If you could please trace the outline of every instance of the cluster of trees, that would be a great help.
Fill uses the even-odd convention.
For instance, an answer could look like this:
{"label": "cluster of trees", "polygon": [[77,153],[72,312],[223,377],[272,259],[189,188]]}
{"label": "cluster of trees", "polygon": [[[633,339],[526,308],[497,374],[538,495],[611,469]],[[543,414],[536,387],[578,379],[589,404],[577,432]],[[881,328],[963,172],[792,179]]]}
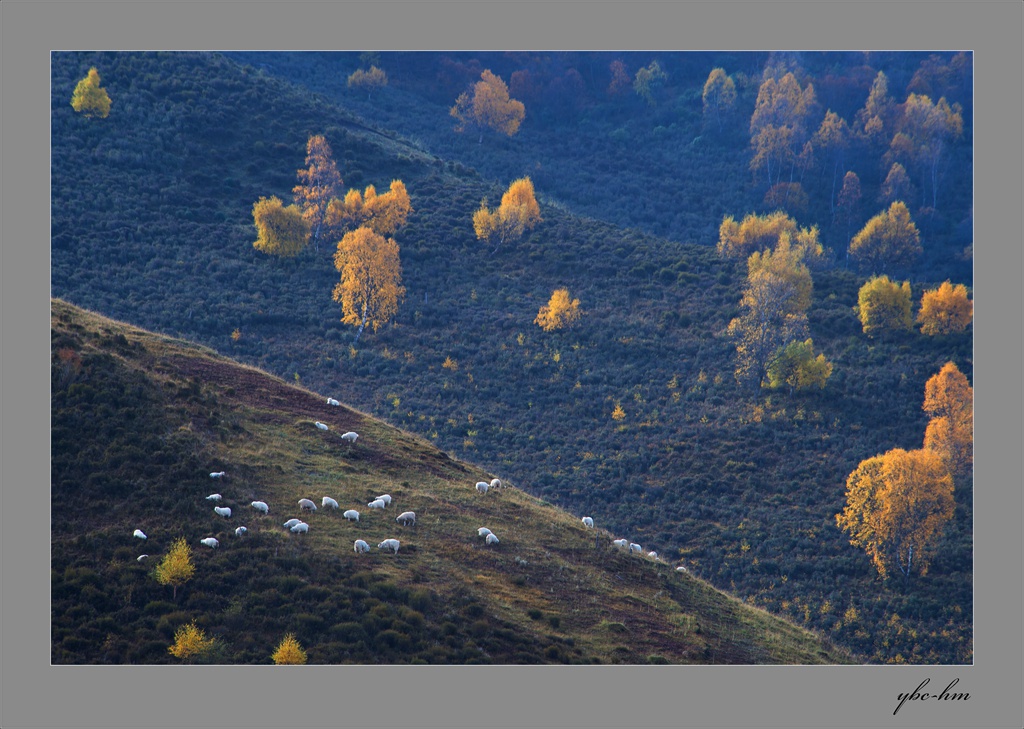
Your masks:
{"label": "cluster of trees", "polygon": [[480,133],[478,142],[482,143],[484,132],[489,129],[510,137],[516,134],[525,116],[525,105],[520,101],[510,98],[508,88],[504,81],[486,68],[481,75],[481,79],[473,86],[472,93],[464,92],[457,99],[455,104],[450,110],[450,115],[457,120],[455,130],[461,133],[471,128]]}
{"label": "cluster of trees", "polygon": [[495,246],[495,250],[504,243],[518,240],[526,231],[531,229],[542,220],[532,181],[529,177],[523,177],[512,182],[502,197],[501,204],[493,210],[488,209],[486,197],[481,202],[481,206],[473,215],[473,224],[477,238]]}
{"label": "cluster of trees", "polygon": [[[885,332],[911,331],[914,321],[912,314],[912,294],[910,282],[905,281],[901,284],[891,280],[885,275],[871,277],[858,291],[858,303],[854,308],[860,320],[864,333],[872,337]],[[937,289],[926,290],[923,295],[916,320],[921,326],[921,333],[930,336],[962,333],[971,323],[973,316],[973,302],[969,299],[967,286],[944,281]]]}
{"label": "cluster of trees", "polygon": [[547,305],[541,307],[534,322],[544,331],[553,331],[565,328],[570,328],[579,320],[583,313],[579,308],[580,300],[571,298],[568,289],[555,289]]}

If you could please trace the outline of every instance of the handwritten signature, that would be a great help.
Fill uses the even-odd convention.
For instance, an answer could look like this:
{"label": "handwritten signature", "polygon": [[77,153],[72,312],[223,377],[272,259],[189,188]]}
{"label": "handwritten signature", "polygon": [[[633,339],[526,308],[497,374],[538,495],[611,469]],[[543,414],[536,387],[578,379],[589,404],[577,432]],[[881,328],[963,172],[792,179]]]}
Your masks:
{"label": "handwritten signature", "polygon": [[893,713],[895,716],[907,701],[924,701],[928,700],[947,701],[965,701],[970,699],[970,694],[965,692],[953,692],[950,690],[959,683],[959,678],[954,679],[942,692],[938,693],[921,692],[930,682],[930,678],[925,678],[913,692],[898,694],[897,699],[900,701]]}

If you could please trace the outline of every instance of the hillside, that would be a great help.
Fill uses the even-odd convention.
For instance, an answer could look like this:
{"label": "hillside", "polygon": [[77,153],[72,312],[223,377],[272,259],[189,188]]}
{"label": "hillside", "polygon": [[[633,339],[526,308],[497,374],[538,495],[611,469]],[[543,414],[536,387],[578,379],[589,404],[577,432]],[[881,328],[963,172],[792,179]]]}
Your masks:
{"label": "hillside", "polygon": [[[655,549],[717,588],[824,634],[869,662],[970,663],[972,654],[972,516],[970,488],[958,491],[956,517],[944,536],[930,572],[905,592],[878,579],[866,556],[835,525],[848,475],[860,461],[895,447],[919,448],[927,421],[922,406],[924,382],[950,360],[971,379],[972,333],[930,338],[914,332],[874,340],[864,335],[852,308],[865,275],[841,266],[815,272],[809,334],[836,368],[825,390],[794,394],[743,389],[733,379],[735,347],[724,331],[738,310],[745,274],[743,263],[719,258],[709,240],[680,242],[576,214],[538,188],[544,222],[521,241],[495,252],[476,241],[470,218],[484,196],[495,202],[512,177],[530,171],[512,165],[498,181],[483,177],[462,162],[444,159],[323,96],[213,54],[68,54],[53,56],[52,287],[54,295],[135,325],[194,341],[286,380],[335,397],[504,478],[520,489]],[[330,294],[338,278],[327,249],[282,261],[253,251],[252,203],[263,194],[288,198],[310,134],[326,135],[348,188],[404,180],[415,210],[398,234],[406,297],[393,324],[363,337],[357,349]],[[687,183],[675,197],[700,229],[716,229],[724,210],[739,216],[756,207],[762,195],[740,182],[721,192],[730,204],[717,208],[717,193]],[[95,64],[115,103],[103,121],[77,117],[68,103],[74,83]],[[575,330],[545,334],[532,321],[557,287],[568,287],[586,312]],[[698,146],[677,149],[691,180],[712,158],[726,167],[721,180],[748,181],[747,161],[739,154],[716,155]],[[596,186],[613,187],[617,178],[599,157],[585,164]],[[672,80],[679,93],[698,100],[704,73]],[[937,281],[928,268],[914,275],[914,301]],[[662,220],[665,209],[623,197],[653,220]],[[945,262],[962,241],[948,234],[937,245]],[[414,122],[451,128],[431,111]]]}
{"label": "hillside", "polygon": [[[52,440],[52,659],[54,663],[166,663],[174,629],[193,620],[220,644],[210,660],[220,663],[267,663],[280,637],[292,631],[315,663],[844,663],[845,655],[802,629],[730,598],[668,563],[619,551],[607,529],[587,530],[578,518],[511,486],[478,495],[472,484],[491,475],[451,458],[425,441],[345,406],[329,407],[324,397],[180,340],[167,339],[53,299]],[[194,549],[195,577],[173,594],[155,581],[151,571],[176,537],[184,537]],[[324,507],[306,517],[308,534],[289,534],[280,523],[298,514],[297,499],[326,496],[363,513],[355,523]],[[373,544],[394,536],[402,541],[398,554],[354,554],[351,541],[359,537]],[[392,506],[379,513],[361,506],[381,491],[393,495]],[[216,490],[233,513],[227,520],[215,514],[206,496]],[[500,536],[500,544],[486,546],[475,531],[484,524]],[[415,510],[415,526],[398,526],[395,514]],[[270,504],[266,517],[248,506],[256,498]],[[338,435],[352,428],[360,434],[354,445]],[[198,542],[208,536],[221,541],[213,551]],[[144,543],[131,535],[139,527],[149,536]],[[243,538],[232,533],[239,524],[249,527]],[[222,481],[210,480],[213,471],[225,471]],[[319,431],[313,422],[324,421],[332,430]]]}

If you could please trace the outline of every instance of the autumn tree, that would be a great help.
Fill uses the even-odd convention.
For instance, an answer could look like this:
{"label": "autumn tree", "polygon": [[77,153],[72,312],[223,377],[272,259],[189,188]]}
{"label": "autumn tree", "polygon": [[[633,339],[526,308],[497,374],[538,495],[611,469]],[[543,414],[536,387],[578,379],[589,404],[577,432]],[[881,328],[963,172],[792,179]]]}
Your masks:
{"label": "autumn tree", "polygon": [[774,185],[765,193],[763,201],[766,206],[780,210],[784,210],[797,214],[803,214],[807,212],[809,204],[809,197],[800,182],[779,182]]}
{"label": "autumn tree", "polygon": [[755,173],[764,170],[769,187],[782,180],[782,175],[788,169],[791,182],[795,173],[798,159],[808,138],[807,123],[816,105],[816,98],[813,85],[809,83],[802,89],[793,72],[788,72],[778,79],[769,68],[760,87],[750,125],[751,147],[754,154],[749,167]]}
{"label": "autumn tree", "polygon": [[895,201],[909,199],[914,194],[915,190],[903,165],[898,162],[893,162],[885,179],[880,187],[878,199],[885,204],[890,204]]}
{"label": "autumn tree", "polygon": [[862,461],[847,479],[846,506],[843,512],[836,515],[837,526],[849,535],[851,544],[865,548],[883,579],[899,571],[906,581],[914,574],[926,574],[931,555],[944,526],[954,514],[953,480],[942,460],[935,452],[926,449],[911,451],[894,449],[884,454]]}
{"label": "autumn tree", "polygon": [[[934,104],[927,95],[911,93],[903,105],[903,114],[900,124],[900,132],[906,136],[911,158],[919,168],[921,182],[927,182],[931,192],[931,208],[937,208],[939,184],[942,176],[942,163],[949,145],[963,134],[962,107],[956,103],[951,106],[944,97]],[[922,192],[926,186],[922,183]]]}
{"label": "autumn tree", "polygon": [[368,70],[358,69],[351,74],[347,80],[347,84],[348,88],[358,89],[367,91],[367,98],[370,99],[373,91],[384,87],[388,84],[388,80],[386,72],[376,66],[371,66]]}
{"label": "autumn tree", "polygon": [[299,183],[293,188],[294,198],[310,228],[310,233],[317,251],[329,204],[342,186],[342,179],[333,159],[330,146],[322,135],[311,135],[307,143],[306,167],[297,171]]}
{"label": "autumn tree", "polygon": [[766,215],[749,214],[738,223],[733,216],[726,216],[720,225],[717,249],[720,256],[731,258],[748,258],[753,253],[775,248],[783,235],[787,235],[792,249],[799,252],[802,260],[813,267],[822,264],[825,252],[820,240],[817,225],[810,228],[799,228],[795,220],[784,212],[778,210]]}
{"label": "autumn tree", "polygon": [[609,69],[611,76],[611,80],[607,91],[610,96],[617,96],[627,92],[631,85],[631,80],[625,65],[621,60],[617,59],[610,62]]}
{"label": "autumn tree", "polygon": [[896,104],[888,94],[888,79],[883,72],[879,71],[874,80],[864,107],[856,113],[854,128],[857,134],[871,144],[877,146],[884,145],[892,129],[896,112]]}
{"label": "autumn tree", "polygon": [[387,193],[377,194],[376,189],[373,185],[367,186],[362,194],[356,189],[349,190],[346,194],[344,200],[332,199],[328,207],[326,225],[332,230],[351,230],[364,226],[381,235],[393,234],[405,224],[412,209],[407,189],[401,180],[393,180]]}
{"label": "autumn tree", "polygon": [[194,621],[186,625],[182,625],[174,634],[174,643],[167,649],[170,654],[188,663],[209,653],[214,647],[215,639],[207,637],[204,631],[196,626]]}
{"label": "autumn tree", "polygon": [[477,238],[495,246],[495,250],[504,243],[516,240],[542,220],[539,205],[536,200],[533,184],[528,176],[513,181],[503,195],[500,206],[493,211],[488,209],[486,199],[482,201],[481,206],[473,216],[473,223]]}
{"label": "autumn tree", "polygon": [[970,477],[973,465],[973,389],[967,379],[952,362],[948,362],[926,382],[923,410],[931,416],[925,432],[924,448],[936,452],[959,483]]}
{"label": "autumn tree", "polygon": [[731,113],[736,102],[737,94],[734,80],[721,68],[716,68],[711,71],[703,89],[702,99],[703,103],[703,111],[705,123],[710,119],[714,119],[720,133],[722,129],[722,119]]}
{"label": "autumn tree", "polygon": [[802,390],[814,388],[823,389],[833,370],[833,365],[822,354],[814,355],[812,338],[802,342],[794,341],[776,351],[767,369],[768,388],[779,389],[786,385],[791,395],[795,390]]}
{"label": "autumn tree", "polygon": [[510,137],[516,134],[525,116],[525,107],[521,101],[510,98],[507,86],[502,79],[486,69],[481,73],[481,80],[474,85],[472,97],[469,93],[463,93],[457,98],[456,103],[450,110],[450,115],[457,120],[456,131],[461,132],[473,127],[480,131],[479,143],[482,143],[484,129],[490,129]]}
{"label": "autumn tree", "polygon": [[840,175],[844,172],[845,154],[849,146],[850,136],[850,131],[846,121],[836,113],[829,109],[817,131],[811,141],[825,165],[831,167],[831,191],[829,200],[830,210],[834,218],[837,201],[836,188]]}
{"label": "autumn tree", "polygon": [[253,206],[254,225],[257,232],[257,240],[253,243],[253,247],[264,253],[286,257],[295,257],[308,245],[310,234],[309,222],[304,217],[298,206],[292,205],[285,207],[280,199],[275,196],[270,198],[261,197]]}
{"label": "autumn tree", "polygon": [[634,90],[650,107],[656,104],[653,91],[667,79],[667,75],[662,69],[657,60],[654,60],[646,67],[641,68],[636,72],[633,83]]}
{"label": "autumn tree", "polygon": [[907,266],[914,262],[922,253],[919,232],[911,217],[906,205],[901,201],[894,201],[889,208],[870,219],[861,230],[851,239],[848,251],[849,256],[869,269],[885,271],[887,267],[897,268]]}
{"label": "autumn tree", "polygon": [[307,655],[294,635],[289,633],[281,641],[272,655],[272,659],[276,665],[304,665],[307,661]]}
{"label": "autumn tree", "polygon": [[537,316],[533,321],[545,331],[552,331],[565,328],[570,328],[582,317],[582,312],[579,308],[580,299],[571,299],[567,289],[555,289],[547,305],[541,307]]}
{"label": "autumn tree", "polygon": [[94,117],[105,118],[109,115],[111,100],[105,88],[100,86],[100,76],[96,68],[90,68],[87,76],[79,81],[74,90],[71,102],[73,109],[77,112],[82,113],[87,117]]}
{"label": "autumn tree", "polygon": [[912,326],[911,301],[911,287],[909,281],[905,281],[900,285],[884,275],[870,278],[858,291],[858,303],[854,308],[861,322],[864,333],[873,337],[877,334],[890,331],[909,331]]}
{"label": "autumn tree", "polygon": [[862,196],[860,180],[854,171],[847,171],[844,177],[842,187],[838,196],[834,217],[835,223],[843,227],[847,240],[850,236],[850,229],[860,220],[860,204]]}
{"label": "autumn tree", "polygon": [[154,576],[161,585],[170,585],[173,589],[173,599],[176,599],[176,590],[190,580],[194,575],[196,569],[191,557],[192,552],[184,537],[175,540],[168,552],[154,570]]}
{"label": "autumn tree", "polygon": [[346,234],[339,243],[334,258],[334,263],[341,276],[333,291],[333,299],[342,305],[342,323],[359,326],[355,341],[359,340],[365,326],[369,323],[375,332],[397,313],[398,305],[405,293],[405,289],[401,284],[401,269],[398,244],[391,238],[386,239],[368,227],[361,227]]}
{"label": "autumn tree", "polygon": [[968,297],[967,287],[962,284],[953,285],[947,280],[936,289],[926,291],[923,295],[917,320],[921,325],[921,333],[932,336],[951,334],[963,332],[971,323],[973,316],[973,303]]}

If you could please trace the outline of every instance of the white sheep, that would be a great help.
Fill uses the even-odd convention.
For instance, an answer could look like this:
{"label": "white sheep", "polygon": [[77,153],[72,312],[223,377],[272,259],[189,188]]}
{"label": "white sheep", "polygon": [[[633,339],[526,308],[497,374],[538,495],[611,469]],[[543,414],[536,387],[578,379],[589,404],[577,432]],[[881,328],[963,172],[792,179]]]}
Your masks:
{"label": "white sheep", "polygon": [[331,406],[340,406],[340,402],[334,398],[328,397],[326,400],[326,404],[330,405]]}
{"label": "white sheep", "polygon": [[478,532],[478,536],[486,537],[486,536],[491,534],[493,532],[486,527],[482,527],[477,530]]}
{"label": "white sheep", "polygon": [[490,545],[493,544],[498,544],[499,540],[495,534],[490,533],[486,535],[486,544]]}
{"label": "white sheep", "polygon": [[687,568],[684,566],[679,566],[675,568],[677,572],[684,572],[682,573],[688,572]]}
{"label": "white sheep", "polygon": [[354,551],[357,553],[367,553],[370,551],[370,547],[368,543],[361,539],[357,539],[354,543]]}
{"label": "white sheep", "polygon": [[659,559],[658,558],[658,553],[655,551],[650,551],[647,556],[655,560]]}
{"label": "white sheep", "polygon": [[269,514],[269,507],[265,502],[261,501],[251,501],[251,506],[258,511],[264,514]]}
{"label": "white sheep", "polygon": [[347,441],[354,444],[358,437],[357,433],[350,431],[345,433],[341,437],[341,439]]}
{"label": "white sheep", "polygon": [[400,544],[399,540],[395,539],[386,539],[378,544],[378,548],[390,551],[393,551],[396,555],[399,550]]}
{"label": "white sheep", "polygon": [[231,509],[228,507],[214,507],[214,511],[219,515],[225,518],[230,518],[232,513]]}
{"label": "white sheep", "polygon": [[218,493],[214,493],[206,497],[205,496],[206,500],[211,501],[218,502],[222,500],[222,495]]}
{"label": "white sheep", "polygon": [[617,539],[613,540],[613,544],[618,547],[623,548],[627,548],[628,544],[628,540],[624,539]]}
{"label": "white sheep", "polygon": [[311,511],[316,511],[317,508],[314,502],[308,499],[303,498],[298,501],[298,506],[302,509],[307,509]]}
{"label": "white sheep", "polygon": [[324,496],[322,500],[322,507],[330,507],[334,509],[338,509],[339,505],[337,501],[330,497]]}
{"label": "white sheep", "polygon": [[503,484],[502,483],[500,479],[496,478],[495,478],[489,484],[490,488],[501,488]]}
{"label": "white sheep", "polygon": [[386,505],[390,505],[392,502],[392,497],[388,494],[383,494],[374,498],[378,500],[384,501]]}
{"label": "white sheep", "polygon": [[137,561],[141,563],[141,562],[149,557],[149,555],[147,554],[143,554],[138,557],[137,556]]}
{"label": "white sheep", "polygon": [[133,533],[133,537],[139,538],[145,540],[148,538],[146,534],[139,529],[135,529]]}
{"label": "white sheep", "polygon": [[359,522],[360,513],[356,510],[350,509],[343,512],[343,517],[348,520],[353,520]]}
{"label": "white sheep", "polygon": [[475,486],[477,491],[481,493],[487,493],[489,487],[489,483],[484,481],[479,481],[481,482],[477,482]]}
{"label": "white sheep", "polygon": [[235,535],[240,537],[246,535],[248,530],[245,526],[239,526],[235,531]]}
{"label": "white sheep", "polygon": [[328,431],[329,427],[325,424],[319,421],[315,421],[315,426],[319,429],[323,431]]}
{"label": "white sheep", "polygon": [[219,541],[216,539],[211,537],[200,540],[200,543],[211,548],[215,548],[219,546]]}
{"label": "white sheep", "polygon": [[592,518],[588,516],[584,516],[582,519],[582,522],[586,528],[594,528],[594,523]]}
{"label": "white sheep", "polygon": [[385,509],[387,503],[380,499],[376,499],[368,503],[369,508],[381,509]]}
{"label": "white sheep", "polygon": [[404,525],[415,525],[416,518],[415,513],[411,511],[407,511],[399,515],[396,519],[397,522]]}
{"label": "white sheep", "polygon": [[289,529],[293,533],[308,533],[309,527],[305,522],[300,522]]}
{"label": "white sheep", "polygon": [[301,523],[302,520],[295,518],[290,519],[282,525],[285,528],[289,529],[297,524]]}
{"label": "white sheep", "polygon": [[225,475],[225,471],[220,471],[222,472],[212,472],[209,474],[211,478],[220,479],[218,478],[223,478]]}
{"label": "white sheep", "polygon": [[629,543],[629,549],[631,553],[642,553],[642,546],[636,543]]}

